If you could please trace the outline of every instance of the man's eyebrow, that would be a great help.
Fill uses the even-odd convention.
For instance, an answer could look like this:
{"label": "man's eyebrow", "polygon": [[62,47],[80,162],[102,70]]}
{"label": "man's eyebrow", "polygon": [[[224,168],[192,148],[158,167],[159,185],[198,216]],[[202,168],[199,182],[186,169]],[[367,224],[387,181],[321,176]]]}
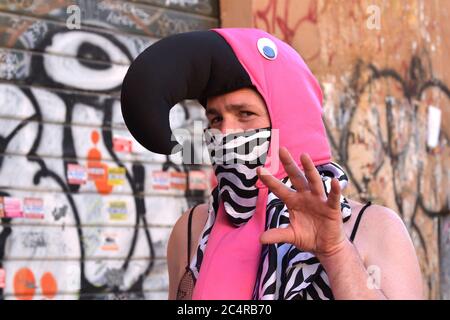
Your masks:
{"label": "man's eyebrow", "polygon": [[218,113],[216,109],[212,108],[208,108],[207,110],[206,108],[206,115],[217,115]]}
{"label": "man's eyebrow", "polygon": [[[229,110],[236,109],[238,110],[244,108],[252,106],[246,103],[236,103],[234,104],[230,104],[225,106],[226,109]],[[212,107],[211,108],[207,108],[206,113],[206,115],[217,115],[218,113],[218,111]]]}
{"label": "man's eyebrow", "polygon": [[232,104],[228,105],[225,107],[227,110],[234,109],[240,109],[245,108],[251,106],[246,103],[235,103],[237,104]]}

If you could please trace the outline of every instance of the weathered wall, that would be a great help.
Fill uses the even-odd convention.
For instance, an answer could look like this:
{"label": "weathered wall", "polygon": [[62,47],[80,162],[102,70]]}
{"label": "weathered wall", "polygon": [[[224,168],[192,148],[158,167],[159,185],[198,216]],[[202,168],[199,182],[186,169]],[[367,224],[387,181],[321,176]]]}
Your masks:
{"label": "weathered wall", "polygon": [[[135,1],[55,0],[0,0],[0,199],[8,204],[8,212],[0,210],[0,298],[167,298],[167,282],[165,251],[167,238],[173,224],[184,209],[202,199],[208,191],[187,189],[178,183],[176,172],[208,171],[207,167],[185,167],[178,157],[165,157],[148,152],[131,139],[122,121],[119,101],[120,83],[130,61],[156,39],[174,33],[218,26],[218,6],[215,0],[139,0]],[[448,146],[449,126],[450,71],[446,63],[450,47],[450,3],[446,1],[410,0],[406,1],[268,0],[223,0],[223,26],[239,26],[257,26],[275,34],[298,49],[321,82],[325,95],[325,118],[335,160],[344,165],[353,180],[347,195],[361,201],[369,199],[393,208],[403,217],[420,256],[427,298],[450,298],[449,150]],[[443,111],[439,148],[426,148],[428,108],[431,104]],[[187,126],[203,115],[195,104],[185,103],[174,108],[173,119],[180,126]],[[73,4],[82,8],[81,30],[67,29],[67,7]],[[97,172],[83,181],[68,181],[68,168],[73,163]],[[371,19],[370,4],[380,7],[380,29],[370,28]],[[25,217],[13,217],[17,201],[24,205]],[[132,142],[132,153],[120,148],[129,138]]]}
{"label": "weathered wall", "polygon": [[[0,212],[0,299],[20,299],[133,298],[166,299],[168,286],[167,269],[165,257],[167,240],[173,224],[182,212],[194,203],[204,201],[209,186],[208,167],[182,165],[179,155],[167,157],[148,152],[133,140],[125,127],[120,111],[120,85],[130,62],[139,53],[157,39],[173,33],[218,27],[218,3],[214,0],[141,0],[137,1],[55,0],[0,0],[0,200],[4,207]],[[172,125],[188,126],[196,119],[204,119],[200,107],[188,102],[174,107]],[[81,13],[81,29],[69,29],[66,23],[73,12],[66,12],[69,5],[78,5]]]}
{"label": "weathered wall", "polygon": [[[233,16],[233,11],[242,9],[228,4],[222,12],[223,26],[252,26],[264,29],[276,35],[297,49],[318,78],[324,91],[324,118],[333,150],[334,159],[346,168],[352,183],[346,195],[362,202],[368,199],[396,210],[403,219],[410,232],[419,256],[424,278],[425,295],[430,298],[450,298],[450,222],[448,217],[449,209],[449,127],[450,68],[447,62],[450,50],[450,1],[410,0],[406,1],[362,0],[351,1],[323,0],[290,1],[286,0],[253,0],[251,8],[252,21],[250,25],[247,18],[239,23],[226,17]],[[431,104],[442,111],[442,123],[438,147],[428,148],[426,142],[428,131],[437,124],[428,125],[427,115]]]}

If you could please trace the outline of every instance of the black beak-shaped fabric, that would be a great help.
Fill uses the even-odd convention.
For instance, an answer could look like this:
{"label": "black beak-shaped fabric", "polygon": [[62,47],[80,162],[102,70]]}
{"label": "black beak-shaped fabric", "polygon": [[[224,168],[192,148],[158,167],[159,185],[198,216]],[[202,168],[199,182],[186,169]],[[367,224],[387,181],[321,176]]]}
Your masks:
{"label": "black beak-shaped fabric", "polygon": [[126,125],[135,139],[146,148],[152,152],[169,155],[178,144],[172,134],[169,122],[169,113],[171,108],[182,100],[189,99],[197,99],[206,109],[206,98],[222,94],[246,87],[252,87],[251,79],[224,38],[216,32],[211,30],[184,33],[171,36],[158,41],[142,52],[132,63],[124,79],[121,94],[121,104],[122,114]]}

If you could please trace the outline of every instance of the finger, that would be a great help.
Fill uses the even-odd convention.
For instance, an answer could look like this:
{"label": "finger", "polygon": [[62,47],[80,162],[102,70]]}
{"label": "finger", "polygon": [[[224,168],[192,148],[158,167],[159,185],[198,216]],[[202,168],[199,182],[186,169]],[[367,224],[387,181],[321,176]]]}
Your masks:
{"label": "finger", "polygon": [[313,194],[319,195],[320,196],[324,198],[326,198],[325,190],[324,189],[322,179],[318,171],[315,167],[313,162],[308,154],[304,153],[305,154],[302,154],[300,158],[305,174],[306,177],[309,183],[309,188]]}
{"label": "finger", "polygon": [[272,175],[268,170],[262,167],[257,168],[257,173],[260,180],[279,198],[280,198],[285,204],[291,194],[297,193],[295,191],[284,184],[279,180]]}
{"label": "finger", "polygon": [[279,153],[280,159],[286,172],[288,175],[295,189],[300,192],[309,189],[307,180],[305,176],[296,163],[289,152],[285,147],[281,147]]}
{"label": "finger", "polygon": [[328,195],[327,203],[330,208],[335,209],[340,209],[340,205],[341,191],[340,187],[339,182],[336,178],[332,178],[331,183],[331,187],[330,191]]}
{"label": "finger", "polygon": [[291,226],[286,227],[288,228],[280,228],[270,229],[266,231],[262,234],[260,238],[260,242],[263,244],[287,243],[291,243],[294,244],[295,240],[294,232],[293,231]]}

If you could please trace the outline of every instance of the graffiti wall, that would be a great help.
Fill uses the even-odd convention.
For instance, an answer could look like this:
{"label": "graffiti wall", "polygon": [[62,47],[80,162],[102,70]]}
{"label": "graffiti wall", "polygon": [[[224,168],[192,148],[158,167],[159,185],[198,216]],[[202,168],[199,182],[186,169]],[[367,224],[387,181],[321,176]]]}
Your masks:
{"label": "graffiti wall", "polygon": [[[218,3],[213,0],[150,0],[128,1],[104,0],[0,0],[0,299],[167,299],[168,285],[166,247],[171,228],[182,212],[195,203],[204,201],[208,193],[210,173],[206,165],[182,165],[181,155],[165,156],[149,152],[133,140],[125,126],[120,111],[120,85],[130,62],[142,51],[159,38],[176,33],[218,27]],[[190,100],[173,107],[171,121],[172,127],[189,127],[194,120],[204,118],[201,108]]]}
{"label": "graffiti wall", "polygon": [[352,183],[346,196],[361,201],[371,200],[376,203],[393,208],[403,219],[408,228],[418,253],[424,277],[425,296],[432,299],[449,297],[450,287],[449,204],[450,128],[448,121],[450,114],[450,68],[445,62],[450,51],[450,26],[447,19],[450,14],[450,3],[446,1],[409,0],[405,1],[361,0],[353,1],[319,0],[292,1],[259,0],[252,3],[253,26],[267,30],[292,45],[299,51],[320,81],[324,94],[324,119],[333,150],[334,159],[345,167]]}

